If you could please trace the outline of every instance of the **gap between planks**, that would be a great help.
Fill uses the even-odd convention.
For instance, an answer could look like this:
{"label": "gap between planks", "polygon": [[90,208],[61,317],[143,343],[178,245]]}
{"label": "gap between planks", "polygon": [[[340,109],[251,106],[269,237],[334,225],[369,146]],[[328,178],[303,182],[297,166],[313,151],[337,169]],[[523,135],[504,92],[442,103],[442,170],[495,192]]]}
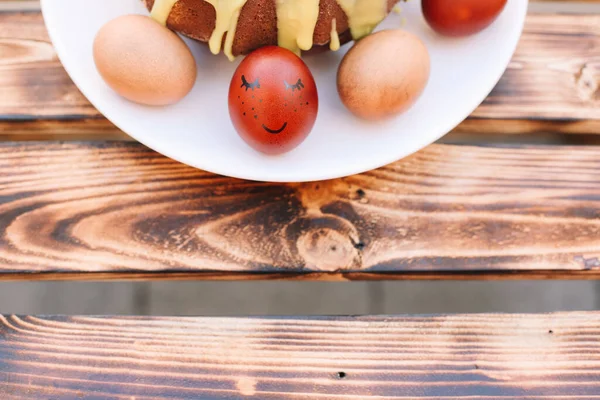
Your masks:
{"label": "gap between planks", "polygon": [[0,0],[0,12],[28,11],[38,11],[41,9],[40,2],[35,0],[21,0],[23,1],[15,0]]}
{"label": "gap between planks", "polygon": [[440,272],[376,273],[363,272],[341,273],[239,273],[197,272],[193,271],[185,272],[172,272],[167,270],[163,272],[102,272],[46,273],[0,273],[0,282],[56,282],[60,281],[85,282],[134,282],[163,281],[181,282],[200,281],[238,281],[242,282],[263,281],[296,281],[319,282],[352,282],[369,281],[373,282],[406,281],[510,281],[521,281],[525,280],[540,281],[553,281],[557,280],[572,281],[600,280],[600,271],[544,270],[508,271],[475,271],[471,272],[449,271],[445,273]]}

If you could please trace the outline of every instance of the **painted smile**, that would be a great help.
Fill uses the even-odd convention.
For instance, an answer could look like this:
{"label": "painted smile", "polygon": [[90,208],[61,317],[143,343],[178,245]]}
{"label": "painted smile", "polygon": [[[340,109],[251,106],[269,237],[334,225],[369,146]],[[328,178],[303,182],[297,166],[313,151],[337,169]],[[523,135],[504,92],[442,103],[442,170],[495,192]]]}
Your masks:
{"label": "painted smile", "polygon": [[263,124],[262,126],[264,130],[268,132],[269,133],[274,134],[278,134],[285,130],[285,129],[287,126],[287,122],[285,122],[283,126],[279,129],[278,130],[274,130],[270,129]]}

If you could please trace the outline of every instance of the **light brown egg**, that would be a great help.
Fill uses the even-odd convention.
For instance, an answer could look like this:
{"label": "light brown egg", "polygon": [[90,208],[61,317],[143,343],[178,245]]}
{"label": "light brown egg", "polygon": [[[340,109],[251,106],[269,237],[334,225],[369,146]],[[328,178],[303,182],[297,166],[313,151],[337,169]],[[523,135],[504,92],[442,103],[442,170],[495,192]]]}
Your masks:
{"label": "light brown egg", "polygon": [[337,78],[338,92],[343,103],[352,113],[359,117],[369,120],[376,120],[383,119],[403,113],[414,105],[426,87],[430,74],[430,56],[425,44],[416,36],[403,30],[384,30],[368,36],[356,43],[345,56],[340,65]]}
{"label": "light brown egg", "polygon": [[195,60],[189,49],[179,36],[149,17],[140,15],[126,15],[110,21],[101,28],[94,41],[93,53],[96,66],[100,74],[109,87],[125,98],[137,103],[154,106],[170,105],[179,101],[187,95],[193,87],[197,76],[197,70]]}

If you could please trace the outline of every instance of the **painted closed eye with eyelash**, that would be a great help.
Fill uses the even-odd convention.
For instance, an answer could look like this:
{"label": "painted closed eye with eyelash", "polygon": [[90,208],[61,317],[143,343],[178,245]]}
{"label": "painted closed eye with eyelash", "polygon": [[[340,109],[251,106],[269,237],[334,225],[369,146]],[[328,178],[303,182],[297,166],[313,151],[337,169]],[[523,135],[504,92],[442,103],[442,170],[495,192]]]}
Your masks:
{"label": "painted closed eye with eyelash", "polygon": [[260,85],[258,77],[254,82],[249,83],[244,75],[243,74],[241,78],[242,82],[242,85],[240,86],[241,88],[245,87],[246,91],[249,89],[250,89],[254,90],[255,88],[260,89]]}
{"label": "painted closed eye with eyelash", "polygon": [[293,93],[296,90],[300,91],[301,90],[305,87],[301,79],[298,79],[297,83],[293,85],[291,85],[285,81],[284,82],[286,90],[287,90],[291,89]]}

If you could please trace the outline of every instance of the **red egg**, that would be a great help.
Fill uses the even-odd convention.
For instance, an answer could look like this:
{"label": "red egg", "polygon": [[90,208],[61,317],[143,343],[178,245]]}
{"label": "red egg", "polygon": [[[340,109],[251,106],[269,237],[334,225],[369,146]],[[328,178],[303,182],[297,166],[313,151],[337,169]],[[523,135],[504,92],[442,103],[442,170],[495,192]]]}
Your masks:
{"label": "red egg", "polygon": [[506,6],[507,0],[422,0],[422,8],[424,16],[429,25],[437,32],[443,35],[450,36],[468,36],[480,32],[494,22]]}
{"label": "red egg", "polygon": [[309,69],[303,61],[291,51],[277,46],[267,46],[252,52],[238,66],[231,81],[228,100],[230,117],[237,132],[254,149],[267,154],[281,154],[292,150],[302,143],[313,129],[318,113],[318,93],[314,79]]}

